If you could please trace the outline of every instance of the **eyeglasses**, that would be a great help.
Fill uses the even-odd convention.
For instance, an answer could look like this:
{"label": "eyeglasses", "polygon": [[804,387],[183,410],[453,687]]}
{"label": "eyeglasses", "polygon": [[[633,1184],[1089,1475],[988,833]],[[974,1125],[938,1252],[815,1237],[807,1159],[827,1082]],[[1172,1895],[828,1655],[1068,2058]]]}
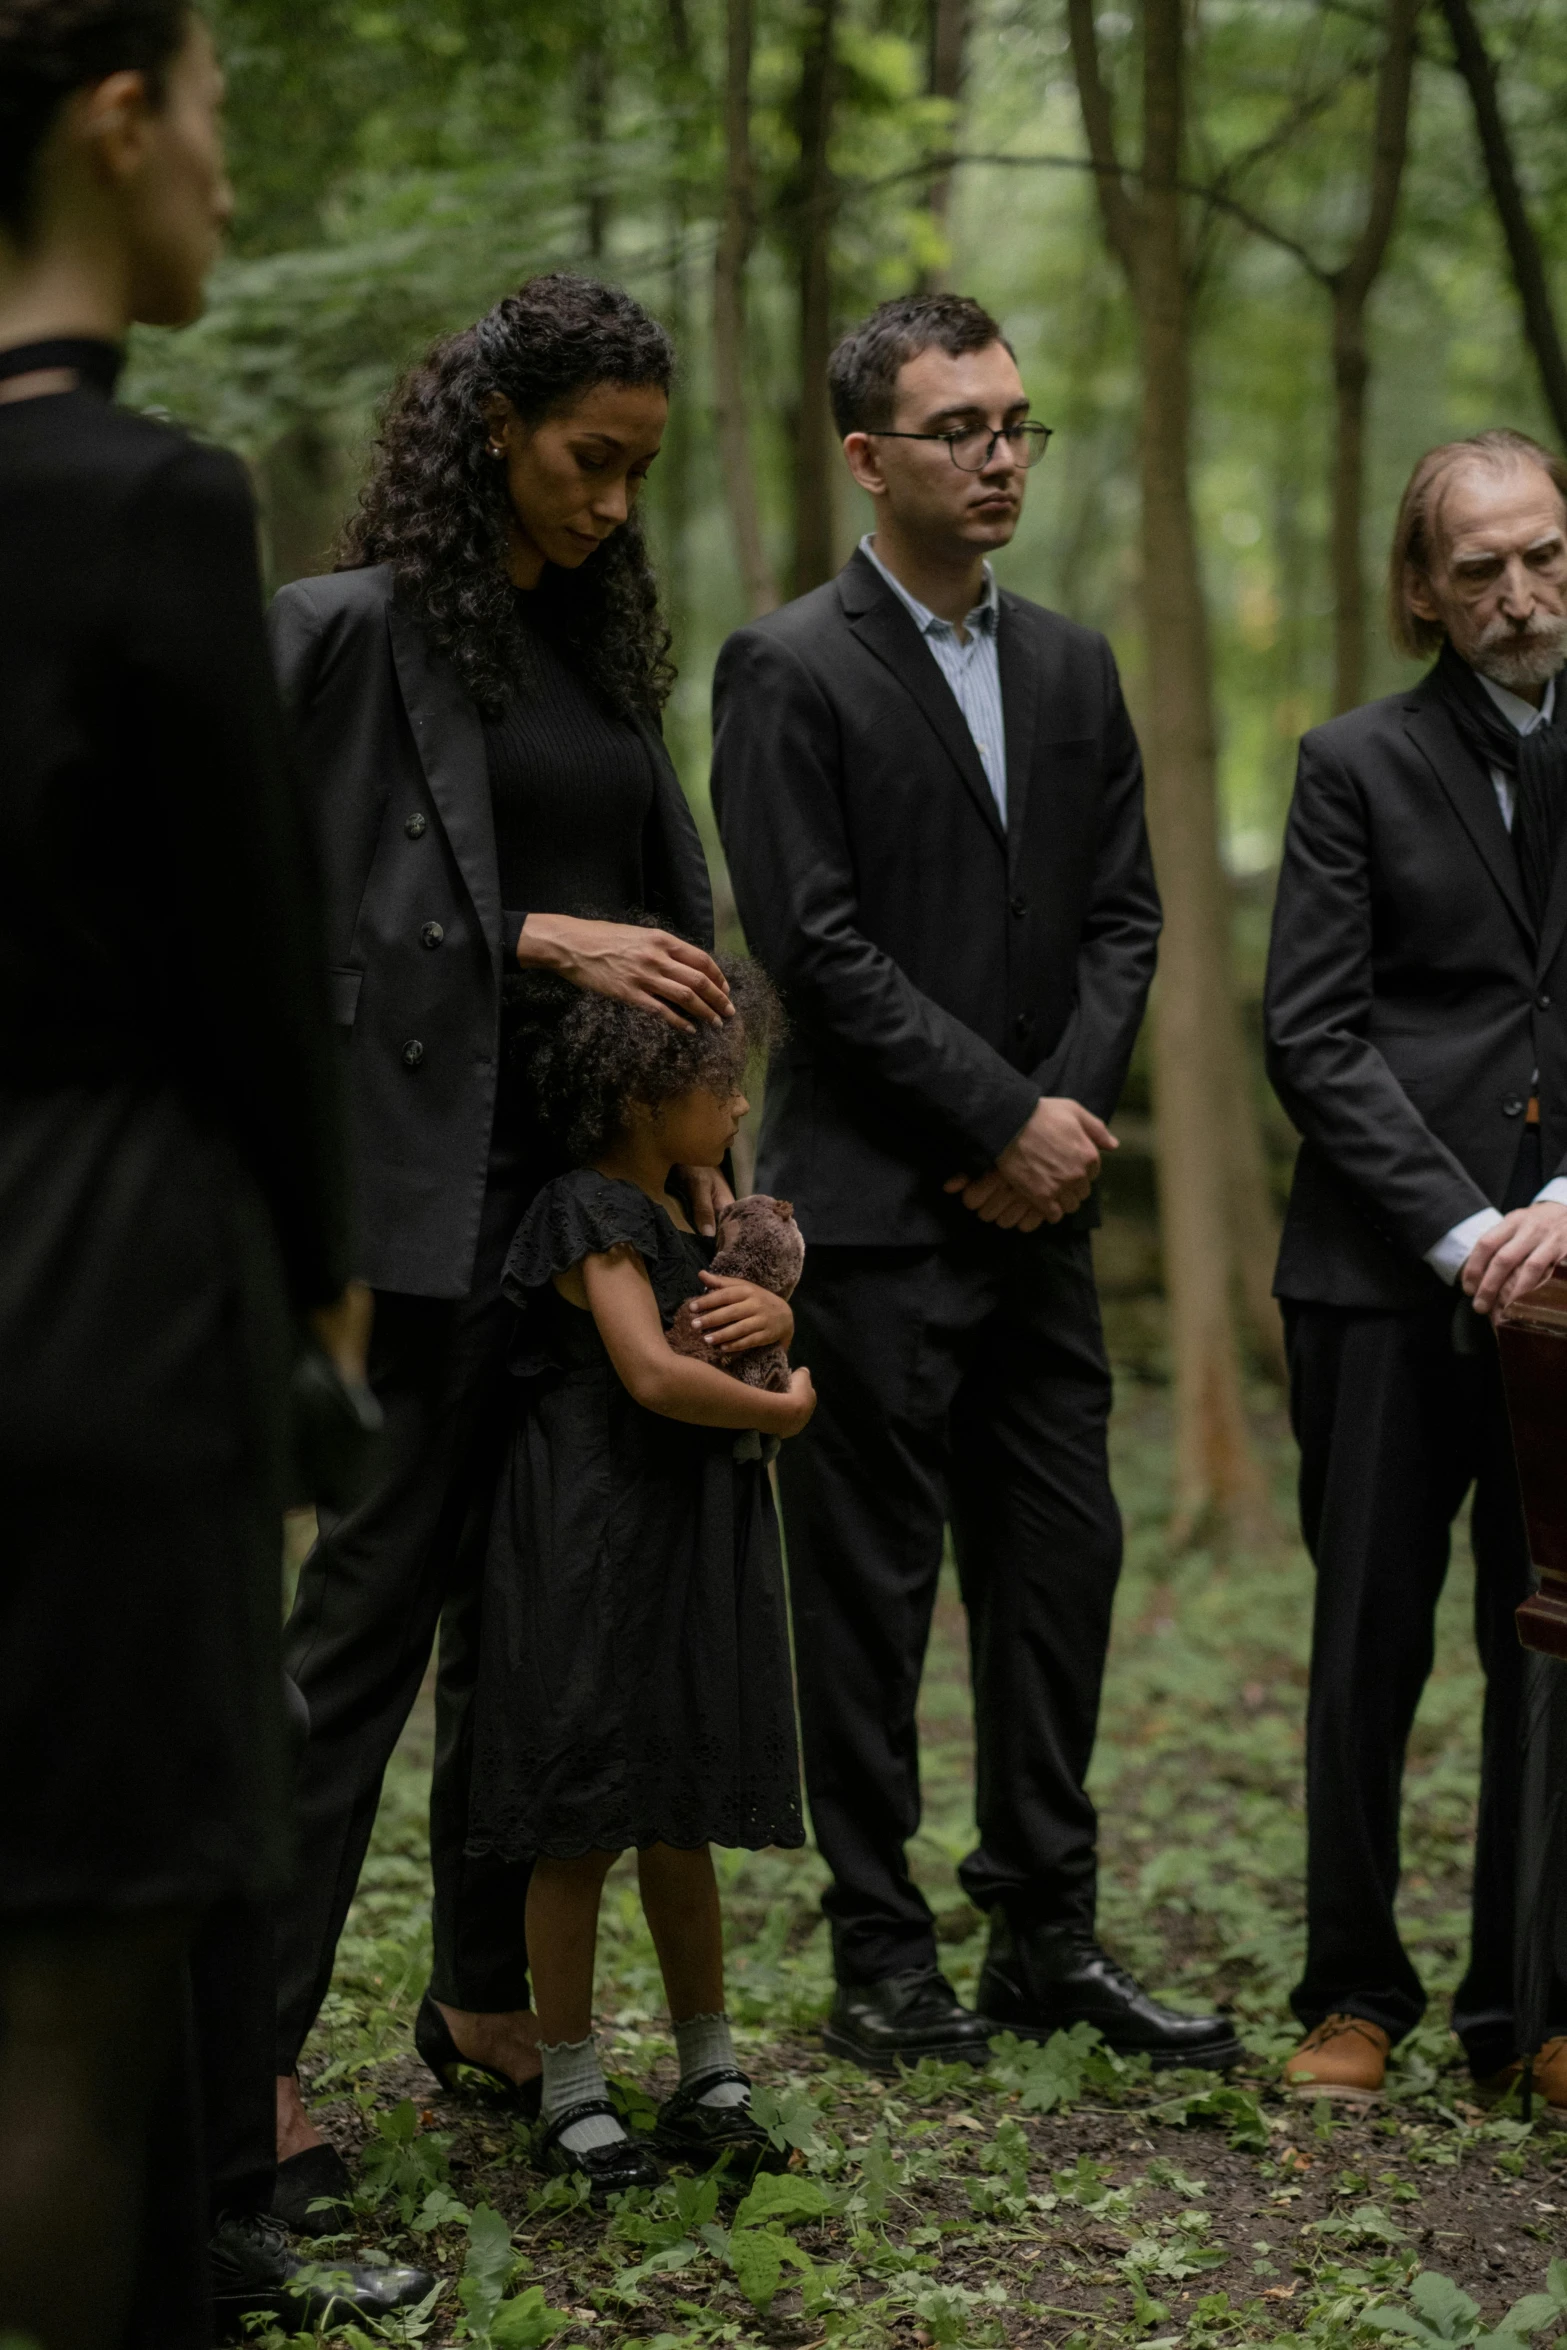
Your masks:
{"label": "eyeglasses", "polygon": [[1041,423],[1030,421],[994,430],[981,426],[958,431],[919,433],[884,431],[869,432],[866,437],[885,437],[944,443],[955,466],[966,472],[981,473],[989,466],[998,444],[1005,441],[1013,463],[1025,469],[1034,467],[1044,455],[1053,429]]}

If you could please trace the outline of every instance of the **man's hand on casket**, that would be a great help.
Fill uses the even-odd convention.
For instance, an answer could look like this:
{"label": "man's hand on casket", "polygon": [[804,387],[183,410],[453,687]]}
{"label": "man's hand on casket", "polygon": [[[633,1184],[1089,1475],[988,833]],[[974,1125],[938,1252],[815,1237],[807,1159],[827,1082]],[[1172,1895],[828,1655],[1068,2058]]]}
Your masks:
{"label": "man's hand on casket", "polygon": [[1479,1237],[1460,1273],[1461,1284],[1479,1312],[1489,1314],[1512,1303],[1543,1283],[1567,1256],[1567,1207],[1551,1202],[1538,1202],[1511,1212]]}

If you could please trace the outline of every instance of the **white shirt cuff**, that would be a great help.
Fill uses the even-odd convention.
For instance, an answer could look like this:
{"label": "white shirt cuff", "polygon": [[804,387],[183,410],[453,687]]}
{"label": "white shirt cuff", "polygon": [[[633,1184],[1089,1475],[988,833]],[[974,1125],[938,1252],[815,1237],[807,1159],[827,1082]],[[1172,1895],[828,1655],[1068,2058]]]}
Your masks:
{"label": "white shirt cuff", "polygon": [[[1425,1253],[1425,1262],[1448,1284],[1454,1284],[1477,1240],[1487,1231],[1503,1221],[1499,1212],[1490,1206],[1476,1212],[1455,1226]],[[1567,1198],[1567,1182],[1562,1193],[1552,1195]],[[1561,1184],[1563,1179],[1552,1179]]]}
{"label": "white shirt cuff", "polygon": [[1567,1206],[1567,1177],[1559,1176],[1548,1181],[1535,1196],[1535,1204],[1547,1203]]}

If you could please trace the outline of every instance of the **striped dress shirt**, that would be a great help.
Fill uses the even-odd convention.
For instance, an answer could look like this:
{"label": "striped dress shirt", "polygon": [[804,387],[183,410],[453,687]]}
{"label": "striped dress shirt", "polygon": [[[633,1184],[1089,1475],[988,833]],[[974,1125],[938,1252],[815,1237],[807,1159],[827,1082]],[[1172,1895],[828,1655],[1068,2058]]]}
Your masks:
{"label": "striped dress shirt", "polygon": [[878,560],[870,534],[860,540],[860,548],[909,611],[955,696],[976,747],[1004,827],[1008,816],[1005,738],[998,655],[999,594],[990,565],[984,565],[985,586],[981,600],[964,618],[965,642],[954,625],[931,612]]}

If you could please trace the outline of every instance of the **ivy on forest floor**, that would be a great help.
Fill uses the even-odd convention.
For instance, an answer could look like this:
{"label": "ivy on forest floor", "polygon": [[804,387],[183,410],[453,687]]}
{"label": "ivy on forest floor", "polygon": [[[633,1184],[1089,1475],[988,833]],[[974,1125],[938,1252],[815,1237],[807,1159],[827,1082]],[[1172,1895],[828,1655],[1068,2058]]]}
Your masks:
{"label": "ivy on forest floor", "polygon": [[[737,2037],[763,2115],[793,2167],[754,2201],[723,2182],[682,2177],[596,2213],[567,2181],[539,2182],[509,2114],[438,2089],[410,2054],[410,2023],[428,1974],[428,1880],[423,1836],[429,1723],[418,1723],[393,1769],[330,2005],[311,2052],[313,2092],[341,2143],[361,2146],[355,2240],[439,2271],[443,2295],[403,2338],[502,2345],[837,2345],[843,2350],[917,2350],[918,2344],[1073,2350],[1214,2350],[1298,2342],[1313,2350],[1374,2350],[1378,2339],[1471,2345],[1567,2341],[1567,2305],[1553,2299],[1567,2198],[1567,2140],[1476,2104],[1440,2012],[1462,1962],[1479,1709],[1461,1564],[1444,1601],[1437,1667],[1412,1739],[1405,1830],[1404,1932],[1434,1996],[1431,2017],[1398,2051],[1383,2109],[1365,2116],[1281,2096],[1275,2061],[1296,2037],[1285,2002],[1301,1956],[1300,1734],[1310,1599],[1309,1570],[1286,1548],[1245,1561],[1164,1556],[1157,1406],[1136,1399],[1120,1421],[1129,1550],[1093,1785],[1103,1818],[1105,1938],[1157,1990],[1187,2005],[1227,2002],[1250,2054],[1239,2075],[1163,2074],[1112,2056],[1085,2027],[1041,2045],[1000,2037],[986,2072],[925,2064],[884,2085],[823,2058],[814,2036],[831,1991],[812,1854],[721,1855]],[[954,1985],[970,1994],[983,1956],[984,1924],[959,1896],[952,1870],[973,1837],[961,1622],[950,1594],[942,1600],[922,1704],[926,1823],[913,1855]],[[632,2118],[673,2085],[672,2054],[654,1959],[627,1871],[611,1878],[601,1937],[601,2034]]]}

